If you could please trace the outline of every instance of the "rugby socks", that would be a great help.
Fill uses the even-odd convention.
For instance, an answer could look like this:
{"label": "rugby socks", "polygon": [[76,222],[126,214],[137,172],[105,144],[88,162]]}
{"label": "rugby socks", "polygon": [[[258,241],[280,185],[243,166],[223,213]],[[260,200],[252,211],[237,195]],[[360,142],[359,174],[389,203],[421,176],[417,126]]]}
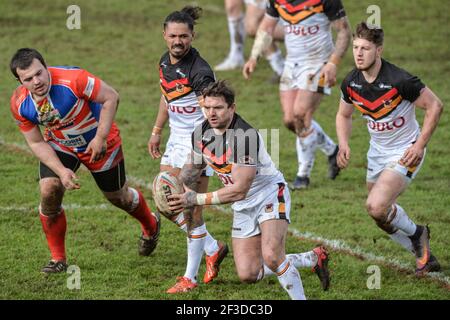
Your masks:
{"label": "rugby socks", "polygon": [[287,292],[292,300],[306,300],[302,283],[300,275],[297,269],[291,264],[287,258],[278,266],[275,272],[281,285]]}
{"label": "rugby socks", "polygon": [[412,244],[411,240],[403,231],[399,230],[397,230],[397,231],[389,235],[391,239],[399,244],[404,248],[409,251],[409,252],[414,253]]}
{"label": "rugby socks", "polygon": [[[314,251],[308,251],[310,252],[303,253],[291,254],[287,254],[286,257],[290,263],[292,265],[296,268],[314,267],[317,264],[318,258]],[[263,278],[265,276],[270,276],[276,274],[271,270],[265,264],[264,267],[264,274],[259,277]]]}
{"label": "rugby socks", "polygon": [[302,177],[309,177],[311,173],[314,164],[315,158],[315,152],[317,148],[317,132],[313,129],[309,135],[305,137],[297,137],[296,145],[298,162],[298,169],[297,176]]}
{"label": "rugby socks", "polygon": [[243,59],[244,55],[244,44],[245,32],[244,19],[244,15],[241,15],[237,17],[228,17],[228,26],[230,37],[230,48],[229,57],[236,59]]}
{"label": "rugby socks", "polygon": [[[205,226],[206,234],[205,241],[204,250],[207,255],[210,256],[216,253],[219,249],[218,243],[216,239],[214,239],[206,229],[206,224]],[[180,213],[173,221],[181,230],[187,233],[187,226],[186,221],[184,215],[184,213]]]}
{"label": "rugby socks", "polygon": [[388,214],[388,222],[390,219],[390,225],[404,232],[407,236],[411,236],[414,235],[417,228],[416,224],[410,219],[402,207],[401,208],[398,204],[394,204],[391,208],[390,212]]}
{"label": "rugby socks", "polygon": [[186,271],[184,277],[191,279],[195,284],[197,281],[197,277],[198,271],[201,261],[204,249],[207,233],[205,223],[204,225],[194,228],[188,236],[187,241],[187,252],[188,254]]}
{"label": "rugby socks", "polygon": [[151,237],[157,230],[157,221],[154,215],[152,215],[151,211],[146,202],[141,192],[133,188],[130,187],[128,188],[133,195],[133,202],[132,209],[128,213],[140,222],[142,230],[144,237]]}
{"label": "rugby socks", "polygon": [[327,135],[325,133],[321,127],[316,121],[312,120],[311,129],[311,133],[305,137],[297,137],[296,145],[298,161],[298,169],[297,176],[302,177],[309,177],[311,173],[314,164],[315,158],[315,153],[318,147],[325,155],[330,156],[334,153],[336,149],[336,145],[331,138]]}
{"label": "rugby socks", "polygon": [[324,132],[322,128],[316,121],[312,120],[312,126],[317,133],[317,147],[327,156],[331,156],[335,151],[337,146],[329,136]]}
{"label": "rugby socks", "polygon": [[266,58],[274,72],[279,76],[281,76],[283,72],[284,66],[284,58],[280,49],[278,47],[277,50],[274,52],[267,55]]}
{"label": "rugby socks", "polygon": [[65,237],[67,225],[65,213],[62,207],[59,214],[48,216],[44,215],[39,209],[40,215],[40,219],[44,232],[46,236],[48,246],[52,256],[52,260],[57,261],[66,261],[65,246]]}

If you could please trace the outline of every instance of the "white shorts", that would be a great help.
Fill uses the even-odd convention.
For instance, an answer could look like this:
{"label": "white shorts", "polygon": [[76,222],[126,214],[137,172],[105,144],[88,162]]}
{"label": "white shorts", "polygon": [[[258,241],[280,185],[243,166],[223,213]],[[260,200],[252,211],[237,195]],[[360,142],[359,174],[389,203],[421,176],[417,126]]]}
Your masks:
{"label": "white shorts", "polygon": [[[189,134],[186,135],[170,134],[169,138],[166,145],[166,149],[161,159],[160,164],[170,166],[176,168],[182,168],[191,153],[192,148],[191,141],[191,135]],[[212,169],[208,165],[202,174],[204,176],[212,176],[214,173]]]}
{"label": "white shorts", "polygon": [[426,150],[422,159],[419,165],[415,167],[408,167],[402,166],[399,162],[407,148],[401,149],[400,150],[380,152],[380,151],[371,146],[367,154],[367,160],[368,160],[366,181],[371,183],[375,183],[379,177],[383,170],[391,170],[396,172],[403,176],[406,182],[411,182],[415,177],[420,170],[425,158]]}
{"label": "white shorts", "polygon": [[320,71],[324,64],[324,63],[315,64],[311,64],[305,63],[301,64],[289,62],[285,62],[285,66],[283,72],[281,76],[279,89],[282,91],[286,91],[295,89],[299,89],[326,94],[327,95],[331,95],[331,88],[324,85],[324,77],[320,75]]}
{"label": "white shorts", "polygon": [[252,5],[262,10],[265,10],[268,2],[267,0],[246,0],[244,1],[246,5]]}
{"label": "white shorts", "polygon": [[239,210],[234,210],[232,234],[232,238],[247,238],[258,235],[261,233],[260,225],[265,221],[275,219],[283,219],[290,223],[290,210],[291,202],[289,190],[286,184],[282,183],[278,184],[274,184],[267,187],[264,192],[261,192],[254,201],[255,206],[243,208]]}

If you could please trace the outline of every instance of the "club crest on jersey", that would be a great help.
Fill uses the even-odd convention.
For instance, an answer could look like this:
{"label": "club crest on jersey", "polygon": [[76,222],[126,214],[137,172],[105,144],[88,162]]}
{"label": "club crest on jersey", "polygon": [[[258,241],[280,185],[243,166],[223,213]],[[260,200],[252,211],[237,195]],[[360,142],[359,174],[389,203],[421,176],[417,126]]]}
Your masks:
{"label": "club crest on jersey", "polygon": [[182,93],[184,88],[184,85],[180,83],[177,83],[176,86],[176,91]]}
{"label": "club crest on jersey", "polygon": [[392,103],[392,99],[388,100],[383,100],[383,104],[386,109],[391,109],[393,108]]}
{"label": "club crest on jersey", "polygon": [[44,100],[46,101],[40,105],[37,106],[38,116],[39,122],[46,126],[50,126],[49,127],[53,126],[58,123],[61,119],[61,117],[58,111],[52,107],[48,100]]}
{"label": "club crest on jersey", "polygon": [[268,213],[273,212],[273,203],[269,203],[271,204],[267,204],[265,207],[265,212]]}

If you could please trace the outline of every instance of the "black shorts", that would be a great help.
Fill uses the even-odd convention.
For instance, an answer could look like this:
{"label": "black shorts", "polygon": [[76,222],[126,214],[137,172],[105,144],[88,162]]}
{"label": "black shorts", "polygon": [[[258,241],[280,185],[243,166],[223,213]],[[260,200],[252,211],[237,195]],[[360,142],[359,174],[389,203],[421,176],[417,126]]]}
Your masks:
{"label": "black shorts", "polygon": [[[100,172],[91,172],[91,173],[100,189],[105,192],[112,192],[120,190],[124,185],[126,180],[124,160],[122,159],[116,166],[106,171]],[[56,150],[55,151],[58,157],[62,163],[65,167],[70,169],[74,172],[76,172],[80,166],[81,163],[79,159],[69,154]],[[49,168],[41,162],[39,164],[39,178],[41,179],[49,177],[54,177],[58,178],[58,175]]]}

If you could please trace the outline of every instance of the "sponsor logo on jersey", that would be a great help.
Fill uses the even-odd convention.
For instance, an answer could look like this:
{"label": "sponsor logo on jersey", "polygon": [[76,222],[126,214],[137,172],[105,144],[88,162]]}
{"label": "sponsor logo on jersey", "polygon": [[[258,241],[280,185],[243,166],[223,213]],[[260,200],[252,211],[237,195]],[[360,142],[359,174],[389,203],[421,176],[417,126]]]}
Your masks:
{"label": "sponsor logo on jersey", "polygon": [[381,83],[378,85],[380,89],[392,89],[392,86],[390,85],[385,84]]}
{"label": "sponsor logo on jersey", "polygon": [[369,120],[368,122],[368,126],[371,130],[379,132],[388,131],[390,131],[403,127],[406,122],[405,118],[404,117],[400,117],[388,122],[378,122]]}
{"label": "sponsor logo on jersey", "polygon": [[315,25],[306,27],[306,26],[287,25],[286,27],[285,25],[285,34],[293,34],[299,36],[310,36],[314,35],[318,33],[320,29],[320,25]]}
{"label": "sponsor logo on jersey", "polygon": [[353,80],[350,84],[350,87],[361,89],[362,87],[362,85],[356,84]]}

